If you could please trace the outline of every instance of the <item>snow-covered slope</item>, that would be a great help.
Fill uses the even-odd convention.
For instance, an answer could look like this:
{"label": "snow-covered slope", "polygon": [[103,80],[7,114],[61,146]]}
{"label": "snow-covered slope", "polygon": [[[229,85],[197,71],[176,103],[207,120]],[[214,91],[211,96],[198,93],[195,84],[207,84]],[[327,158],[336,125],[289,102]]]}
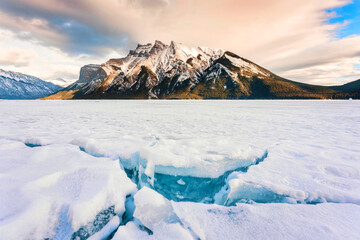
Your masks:
{"label": "snow-covered slope", "polygon": [[6,71],[0,69],[0,98],[7,99],[34,99],[44,97],[54,93],[62,89],[62,87],[49,82],[44,81],[38,78],[24,74],[16,72]]}

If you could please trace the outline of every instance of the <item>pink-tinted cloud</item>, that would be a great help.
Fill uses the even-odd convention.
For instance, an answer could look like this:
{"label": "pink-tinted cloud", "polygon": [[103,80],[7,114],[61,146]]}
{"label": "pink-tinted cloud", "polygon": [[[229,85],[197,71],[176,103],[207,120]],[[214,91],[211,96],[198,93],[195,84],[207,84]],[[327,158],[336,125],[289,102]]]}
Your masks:
{"label": "pink-tinted cloud", "polygon": [[[113,39],[119,37],[119,45],[125,46],[121,41],[120,37],[126,34],[130,42],[137,43],[152,42],[157,39],[167,42],[173,40],[193,46],[206,46],[226,49],[232,51],[272,70],[276,73],[288,77],[294,77],[299,81],[325,83],[324,77],[329,76],[326,66],[348,62],[347,66],[351,65],[350,61],[360,56],[360,37],[356,36],[340,39],[336,39],[336,31],[343,27],[343,24],[330,24],[326,21],[335,15],[325,10],[348,4],[350,0],[256,0],[252,1],[240,0],[106,0],[99,1],[93,0],[50,0],[46,1],[38,0],[2,0],[8,4],[1,6],[9,14],[24,20],[26,24],[21,25],[7,22],[0,16],[0,26],[17,31],[29,31],[34,38],[60,48],[72,38],[61,35],[61,29],[51,28],[53,18],[69,19],[92,29],[99,35]],[[346,75],[349,71],[349,66],[347,72],[338,74]],[[108,46],[96,46],[104,49]]]}
{"label": "pink-tinted cloud", "polygon": [[0,65],[6,66],[10,66],[21,67],[27,66],[30,64],[31,60],[35,55],[35,53],[34,52],[21,49],[2,49],[0,48],[1,53],[0,58]]}

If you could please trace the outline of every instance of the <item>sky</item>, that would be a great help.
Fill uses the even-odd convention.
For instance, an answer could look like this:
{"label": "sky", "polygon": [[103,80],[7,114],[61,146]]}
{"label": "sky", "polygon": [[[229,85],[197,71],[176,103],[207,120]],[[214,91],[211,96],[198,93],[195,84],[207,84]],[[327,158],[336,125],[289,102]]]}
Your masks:
{"label": "sky", "polygon": [[68,80],[77,80],[81,66],[92,63],[102,63],[111,58],[124,56],[139,43],[146,43],[158,40],[168,43],[173,40],[192,47],[202,46],[221,48],[233,52],[254,62],[285,78],[311,84],[328,85],[340,85],[360,78],[360,0],[236,0],[53,0],[0,0],[0,69],[15,71],[37,76],[45,80],[63,79]]}

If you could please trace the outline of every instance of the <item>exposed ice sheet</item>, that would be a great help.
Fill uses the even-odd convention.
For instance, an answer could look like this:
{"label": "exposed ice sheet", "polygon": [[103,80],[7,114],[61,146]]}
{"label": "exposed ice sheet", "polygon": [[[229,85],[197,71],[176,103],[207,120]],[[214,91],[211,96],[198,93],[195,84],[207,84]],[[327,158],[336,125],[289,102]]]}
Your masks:
{"label": "exposed ice sheet", "polygon": [[92,240],[100,240],[105,239],[109,236],[115,231],[116,231],[119,226],[121,222],[120,218],[116,215],[99,231],[94,234],[87,239]]}
{"label": "exposed ice sheet", "polygon": [[[360,101],[0,101],[0,236],[22,239],[26,236],[49,236],[56,232],[57,223],[63,221],[60,233],[67,236],[80,227],[93,221],[96,214],[112,205],[116,206],[118,214],[124,211],[125,196],[135,190],[135,186],[126,176],[121,167],[140,172],[134,173],[134,179],[145,177],[148,184],[143,185],[156,188],[157,184],[162,184],[163,189],[174,189],[167,197],[177,200],[189,196],[180,191],[192,190],[194,181],[199,186],[198,190],[206,189],[208,183],[224,184],[217,194],[213,192],[216,203],[234,206],[240,202],[269,204],[240,205],[236,207],[227,208],[221,206],[190,203],[172,203],[177,216],[199,236],[211,239],[232,226],[232,230],[245,238],[264,239],[264,233],[274,227],[274,238],[298,238],[295,236],[313,236],[340,239],[344,236],[354,239],[359,237],[359,230],[354,226],[359,225],[360,181]],[[122,239],[125,235],[130,239],[155,236],[146,234],[130,221],[119,227],[115,235]],[[222,212],[240,210],[248,213],[242,216],[245,225],[238,226],[235,220]],[[223,179],[223,173],[245,167],[246,171],[236,171]],[[173,224],[171,232],[182,231],[183,226]],[[148,199],[144,197],[139,203],[139,212]],[[179,213],[178,207],[189,213],[187,217]],[[64,218],[68,214],[73,218],[71,224]],[[330,204],[307,205],[322,202],[334,202]],[[308,231],[300,232],[302,222]],[[210,193],[197,191],[197,195],[205,195]],[[166,187],[159,177],[168,182]],[[211,207],[216,213],[208,212]],[[302,203],[291,205],[283,203]],[[214,213],[218,221],[214,221]],[[263,227],[267,231],[259,231]]]}

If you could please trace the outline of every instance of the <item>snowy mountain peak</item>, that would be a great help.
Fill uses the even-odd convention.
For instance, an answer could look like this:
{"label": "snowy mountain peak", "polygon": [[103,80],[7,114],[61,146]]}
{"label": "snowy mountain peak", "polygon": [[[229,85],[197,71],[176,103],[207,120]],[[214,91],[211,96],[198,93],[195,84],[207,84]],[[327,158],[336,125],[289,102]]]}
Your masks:
{"label": "snowy mountain peak", "polygon": [[24,74],[17,72],[10,71],[6,71],[2,69],[0,69],[0,76],[13,79],[13,80],[26,82],[31,83],[31,82],[41,80],[39,78]]}
{"label": "snowy mountain peak", "polygon": [[36,77],[16,72],[7,71],[0,69],[0,98],[9,99],[32,99],[44,97],[54,93],[62,89],[62,87],[49,82],[47,82]]}
{"label": "snowy mountain peak", "polygon": [[[334,94],[334,90],[325,87],[307,86],[283,79],[254,63],[231,52],[220,49],[215,49],[207,47],[190,47],[172,40],[169,45],[157,40],[153,43],[138,44],[136,48],[130,51],[126,57],[111,59],[100,65],[86,65],[81,69],[79,80],[66,88],[63,92],[66,97],[70,95],[76,98],[271,98],[292,98],[296,97],[303,98],[321,98],[330,97]],[[63,98],[62,94],[48,97],[57,99]]]}
{"label": "snowy mountain peak", "polygon": [[151,49],[153,45],[150,43],[144,45],[138,44],[135,50],[130,50],[129,55],[131,55],[137,57],[141,57],[148,56]]}
{"label": "snowy mountain peak", "polygon": [[163,47],[168,46],[166,44],[158,40],[155,40],[154,46]]}
{"label": "snowy mountain peak", "polygon": [[164,48],[168,47],[167,45],[160,41],[156,40],[153,46],[150,51],[150,54],[157,54],[158,52],[163,50]]}
{"label": "snowy mountain peak", "polygon": [[242,85],[239,76],[242,75],[249,78],[256,76],[270,76],[270,72],[243,58],[222,49],[214,49],[207,47],[190,47],[172,40],[169,45],[157,40],[154,43],[138,44],[136,48],[130,51],[126,57],[113,59],[108,60],[106,63],[99,65],[86,65],[81,69],[79,81],[69,86],[66,90],[76,91],[78,96],[111,96],[118,97],[137,96],[141,98],[160,98],[166,96],[176,95],[180,92],[189,92],[196,90],[196,86],[207,81],[215,81],[225,78],[231,79],[233,88],[237,88]]}

